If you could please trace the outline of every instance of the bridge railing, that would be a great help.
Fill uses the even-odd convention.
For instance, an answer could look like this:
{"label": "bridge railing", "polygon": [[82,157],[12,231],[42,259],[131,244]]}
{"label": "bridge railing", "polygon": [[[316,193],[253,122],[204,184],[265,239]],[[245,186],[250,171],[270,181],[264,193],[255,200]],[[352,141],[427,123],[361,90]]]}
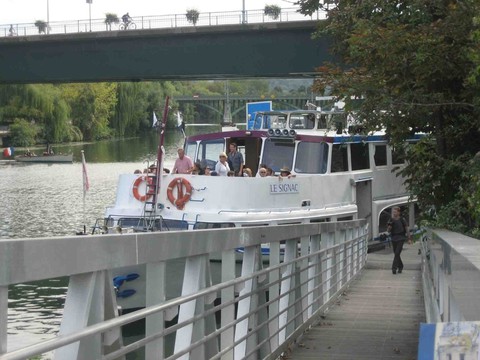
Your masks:
{"label": "bridge railing", "polygon": [[[117,359],[139,348],[145,347],[145,358],[191,359],[236,359],[259,358],[274,359],[287,351],[290,344],[301,335],[343,290],[364,266],[367,254],[365,220],[296,225],[171,232],[0,241],[0,360],[23,359],[55,350],[55,359]],[[55,338],[7,353],[8,285],[68,275],[70,280],[59,333]],[[128,266],[146,266],[146,308],[124,315],[117,314],[116,299],[112,283],[111,269]],[[123,345],[120,327],[141,319],[146,319],[144,337],[128,345]],[[182,277],[175,273],[169,273],[168,263],[180,260],[184,267]],[[168,282],[180,282],[182,286],[181,294],[167,294]],[[166,350],[166,339],[169,335],[175,337],[173,350]]]}
{"label": "bridge railing", "polygon": [[[295,21],[316,20],[325,18],[325,12],[318,12],[311,16],[306,16],[299,13],[297,8],[283,8],[278,18],[274,19],[264,14],[264,10],[246,10],[245,14],[241,11],[219,12],[210,12],[200,13],[196,25],[188,21],[185,14],[177,14],[142,16],[133,16],[132,19],[137,29],[151,29],[205,26],[213,26],[239,24],[246,23],[250,24],[276,22]],[[86,32],[116,31],[120,30],[121,18],[119,23],[108,25],[105,23],[105,19],[84,19],[82,20],[70,21],[50,22],[48,27],[40,35],[38,27],[33,23],[7,24],[0,25],[0,36],[26,36],[56,34],[62,34]],[[10,31],[12,25],[13,27],[13,32]]]}
{"label": "bridge railing", "polygon": [[446,230],[429,230],[422,240],[422,279],[427,321],[428,323],[447,322],[480,321],[480,277],[480,240]]}

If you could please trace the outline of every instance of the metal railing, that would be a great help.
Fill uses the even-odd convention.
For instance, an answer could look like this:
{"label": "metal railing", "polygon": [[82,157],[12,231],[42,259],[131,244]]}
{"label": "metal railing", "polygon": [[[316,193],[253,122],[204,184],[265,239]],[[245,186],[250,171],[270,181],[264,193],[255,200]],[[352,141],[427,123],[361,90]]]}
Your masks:
{"label": "metal railing", "polygon": [[[0,360],[23,359],[55,350],[55,359],[117,359],[139,348],[145,348],[145,358],[150,359],[274,359],[286,352],[289,347],[343,291],[363,267],[367,257],[366,236],[366,224],[364,220],[313,224],[150,233],[0,241]],[[7,353],[7,329],[8,285],[67,275],[71,276],[59,334],[55,338]],[[110,270],[128,266],[146,266],[146,308],[125,315],[118,315]],[[146,319],[144,337],[128,345],[123,345],[120,327],[141,319]],[[174,279],[174,275],[168,273],[168,261],[184,260],[183,280]],[[168,281],[182,281],[182,293],[173,295],[166,293]],[[165,350],[165,338],[169,335],[175,337],[174,349],[170,351]],[[269,249],[268,256],[261,251],[267,244]],[[221,280],[210,283],[220,273]],[[235,250],[240,247],[244,250],[241,255]]]}
{"label": "metal railing", "polygon": [[461,234],[445,230],[434,229],[427,232],[422,239],[421,247],[422,257],[422,279],[427,323],[445,322],[480,321],[480,316],[480,270],[480,241]]}
{"label": "metal railing", "polygon": [[[274,19],[264,14],[264,10],[249,10],[245,11],[245,22],[243,19],[243,11],[217,12],[212,12],[200,13],[197,22],[194,24],[188,21],[185,14],[154,15],[148,16],[133,16],[132,20],[137,30],[169,28],[210,26],[216,26],[249,23],[250,24],[280,22],[317,20],[325,18],[325,13],[319,11],[311,16],[306,16],[298,12],[298,8],[283,8],[278,18]],[[77,33],[84,32],[120,31],[121,18],[118,23],[106,24],[104,19],[84,19],[82,20],[70,21],[50,22],[41,33],[39,28],[33,23],[7,24],[0,25],[0,36],[24,36]]]}

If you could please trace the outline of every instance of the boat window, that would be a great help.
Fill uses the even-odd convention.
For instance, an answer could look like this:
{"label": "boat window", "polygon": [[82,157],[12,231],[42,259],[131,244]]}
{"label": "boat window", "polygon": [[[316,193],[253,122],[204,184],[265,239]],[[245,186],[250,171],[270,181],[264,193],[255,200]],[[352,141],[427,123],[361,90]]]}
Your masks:
{"label": "boat window", "polygon": [[295,146],[295,143],[291,142],[275,142],[270,139],[266,139],[265,141],[262,159],[261,163],[265,164],[276,172],[277,172],[283,167],[287,167],[291,168],[291,164],[292,165]]}
{"label": "boat window", "polygon": [[403,164],[405,161],[405,148],[402,146],[395,146],[397,147],[392,147],[392,164]]}
{"label": "boat window", "polygon": [[334,144],[332,148],[331,170],[332,174],[334,172],[341,172],[348,171],[348,154],[347,152],[348,148],[346,144]]}
{"label": "boat window", "polygon": [[225,147],[225,143],[224,139],[216,139],[212,140],[204,140],[200,142],[196,161],[199,161],[204,169],[207,165],[214,168],[218,160],[219,154],[224,151]]}
{"label": "boat window", "polygon": [[194,229],[212,229],[227,228],[231,228],[236,226],[232,223],[210,223],[202,222],[198,222],[194,225]]}
{"label": "boat window", "polygon": [[369,169],[370,166],[369,161],[369,150],[368,143],[351,143],[350,146],[351,154],[352,168],[353,172],[355,170]]}
{"label": "boat window", "polygon": [[326,114],[322,114],[319,119],[318,125],[318,129],[327,129],[327,116]]}
{"label": "boat window", "polygon": [[297,153],[295,161],[295,172],[300,173],[318,174],[322,174],[326,173],[327,169],[328,157],[328,145],[324,142],[319,143],[307,142],[299,142],[297,149]]}
{"label": "boat window", "polygon": [[[162,219],[162,230],[165,231],[173,231],[184,230],[188,230],[188,222],[180,220]],[[161,220],[157,220],[158,223],[156,227],[159,228],[159,221]]]}
{"label": "boat window", "polygon": [[340,217],[336,220],[339,221],[349,221],[353,220],[353,216],[346,216],[344,217]]}
{"label": "boat window", "polygon": [[315,125],[315,114],[309,113],[307,114],[292,114],[290,117],[289,123],[289,127],[293,129],[313,129]]}
{"label": "boat window", "polygon": [[375,165],[378,166],[383,166],[387,165],[387,158],[386,145],[375,145],[375,152],[374,157]]}
{"label": "boat window", "polygon": [[338,130],[342,130],[346,128],[347,124],[347,113],[333,113],[329,115],[329,123],[330,127],[333,127]]}
{"label": "boat window", "polygon": [[283,129],[287,128],[287,116],[284,114],[264,114],[263,118],[264,124],[264,128]]}
{"label": "boat window", "polygon": [[312,219],[311,218],[310,223],[319,223],[330,222],[330,218],[321,218],[319,219]]}
{"label": "boat window", "polygon": [[185,147],[185,154],[192,159],[196,158],[195,157],[195,155],[197,144],[196,142],[188,142]]}

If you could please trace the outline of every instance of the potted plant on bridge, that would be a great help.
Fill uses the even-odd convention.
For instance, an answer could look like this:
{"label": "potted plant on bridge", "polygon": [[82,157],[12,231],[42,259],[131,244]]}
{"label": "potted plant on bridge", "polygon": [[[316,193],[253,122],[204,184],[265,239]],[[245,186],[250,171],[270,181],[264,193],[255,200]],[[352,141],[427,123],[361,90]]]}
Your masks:
{"label": "potted plant on bridge", "polygon": [[48,26],[47,22],[43,20],[36,20],[34,24],[38,29],[39,34],[43,33],[45,34]]}
{"label": "potted plant on bridge", "polygon": [[276,5],[266,5],[264,9],[264,15],[269,16],[274,20],[277,20],[279,17],[281,13],[281,7],[280,7]]}
{"label": "potted plant on bridge", "polygon": [[106,13],[105,15],[106,17],[104,21],[107,27],[107,30],[111,31],[111,25],[113,24],[117,24],[119,23],[119,19],[117,15],[113,13]]}
{"label": "potted plant on bridge", "polygon": [[198,10],[194,9],[189,9],[188,11],[187,9],[186,16],[187,20],[195,26],[198,20],[200,14]]}

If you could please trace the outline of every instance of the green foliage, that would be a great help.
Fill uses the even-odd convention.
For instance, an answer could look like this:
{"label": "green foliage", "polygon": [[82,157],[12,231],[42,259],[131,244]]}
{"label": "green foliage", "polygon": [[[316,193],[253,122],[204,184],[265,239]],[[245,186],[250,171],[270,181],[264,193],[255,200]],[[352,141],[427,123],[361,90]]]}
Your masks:
{"label": "green foliage", "polygon": [[10,125],[11,139],[11,145],[15,146],[26,147],[31,146],[35,144],[35,138],[38,131],[37,126],[22,119],[15,119],[12,125]]}
{"label": "green foliage", "polygon": [[429,133],[428,139],[409,151],[409,162],[403,174],[410,176],[407,186],[419,200],[422,210],[435,209],[436,219],[444,224],[448,217],[466,229],[479,227],[478,217],[471,217],[466,213],[473,210],[463,196],[465,188],[474,193],[478,190],[471,188],[468,164],[480,149],[478,139],[480,132],[480,55],[480,44],[479,27],[480,3],[476,0],[454,0],[444,1],[414,0],[400,1],[352,0],[332,1],[322,4],[317,0],[300,0],[301,13],[311,14],[321,7],[328,12],[327,20],[321,23],[317,36],[328,35],[333,38],[333,51],[347,65],[344,70],[333,64],[319,64],[317,81],[313,89],[318,92],[330,91],[337,96],[344,98],[349,110],[354,106],[351,96],[364,96],[358,116],[364,120],[367,130],[385,128],[393,144],[399,144],[415,132]]}
{"label": "green foliage", "polygon": [[196,25],[197,22],[200,14],[198,10],[194,9],[189,9],[188,11],[187,9],[186,15],[187,21],[193,24],[194,25]]}
{"label": "green foliage", "polygon": [[[109,126],[110,119],[113,115],[116,103],[116,92],[117,84],[107,83],[85,83],[83,84],[75,84],[61,85],[63,99],[67,102],[71,110],[71,115],[72,125],[78,128],[81,132],[85,140],[97,140],[111,137],[112,130]],[[69,134],[76,134],[77,131],[71,130]]]}
{"label": "green foliage", "polygon": [[281,7],[276,5],[265,5],[264,12],[264,13],[266,16],[270,16],[272,19],[277,20],[279,17],[281,13]]}

